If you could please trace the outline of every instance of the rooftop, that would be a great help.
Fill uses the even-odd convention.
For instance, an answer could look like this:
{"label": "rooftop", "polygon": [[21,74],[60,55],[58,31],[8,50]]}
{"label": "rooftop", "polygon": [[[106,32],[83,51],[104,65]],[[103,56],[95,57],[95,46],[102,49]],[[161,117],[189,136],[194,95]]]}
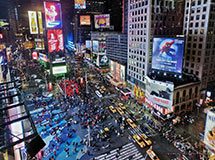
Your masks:
{"label": "rooftop", "polygon": [[180,77],[179,75],[175,76],[175,74],[171,74],[167,75],[154,73],[150,73],[148,76],[152,79],[164,82],[173,82],[175,87],[176,87],[188,84],[195,83],[200,83],[200,80],[195,75],[183,73]]}

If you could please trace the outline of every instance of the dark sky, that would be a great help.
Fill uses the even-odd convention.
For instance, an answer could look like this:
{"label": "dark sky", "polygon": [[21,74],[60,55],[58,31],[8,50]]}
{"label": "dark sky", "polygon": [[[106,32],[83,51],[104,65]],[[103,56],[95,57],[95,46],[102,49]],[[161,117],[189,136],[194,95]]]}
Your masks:
{"label": "dark sky", "polygon": [[8,0],[0,0],[0,19],[6,19],[8,17],[7,13],[8,13],[7,9],[8,5]]}

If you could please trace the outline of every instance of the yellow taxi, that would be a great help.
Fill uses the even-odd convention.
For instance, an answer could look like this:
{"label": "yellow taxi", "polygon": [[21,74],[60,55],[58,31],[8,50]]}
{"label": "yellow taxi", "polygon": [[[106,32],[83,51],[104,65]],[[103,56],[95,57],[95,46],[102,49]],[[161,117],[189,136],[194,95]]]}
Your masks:
{"label": "yellow taxi", "polygon": [[138,126],[129,118],[127,118],[126,121],[132,128],[136,128]]}
{"label": "yellow taxi", "polygon": [[112,113],[116,113],[117,112],[115,108],[113,106],[109,106],[109,109]]}
{"label": "yellow taxi", "polygon": [[135,134],[134,136],[133,134],[133,138],[140,147],[143,148],[146,146],[143,140],[142,139],[139,135]]}
{"label": "yellow taxi", "polygon": [[145,134],[141,134],[141,137],[148,146],[149,146],[153,143],[152,142]]}
{"label": "yellow taxi", "polygon": [[116,109],[120,115],[124,115],[125,113],[120,107],[116,107]]}
{"label": "yellow taxi", "polygon": [[118,105],[121,109],[126,110],[126,107],[121,103],[118,104]]}
{"label": "yellow taxi", "polygon": [[152,160],[160,160],[157,156],[152,149],[148,149],[146,152],[150,158]]}

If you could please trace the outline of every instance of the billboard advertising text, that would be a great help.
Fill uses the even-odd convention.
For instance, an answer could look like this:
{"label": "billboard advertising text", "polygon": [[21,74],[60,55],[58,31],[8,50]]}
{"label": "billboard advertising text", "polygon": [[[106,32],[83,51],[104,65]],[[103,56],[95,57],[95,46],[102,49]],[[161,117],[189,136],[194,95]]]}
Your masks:
{"label": "billboard advertising text", "polygon": [[75,0],[75,9],[86,9],[86,0]]}
{"label": "billboard advertising text", "polygon": [[95,26],[96,29],[101,28],[109,28],[110,26],[110,15],[108,14],[105,14],[101,15],[96,15],[94,16]]}
{"label": "billboard advertising text", "polygon": [[58,29],[54,30],[48,30],[47,34],[48,44],[48,50],[50,53],[54,51],[59,52],[59,51],[63,51],[64,49],[63,36],[62,31],[61,29]]}
{"label": "billboard advertising text", "polygon": [[47,28],[62,28],[62,21],[61,8],[61,4],[57,2],[44,2],[45,17],[46,25]]}
{"label": "billboard advertising text", "polygon": [[99,50],[99,41],[95,40],[93,40],[93,45],[92,49],[93,47],[93,52],[97,52],[98,54]]}
{"label": "billboard advertising text", "polygon": [[80,18],[80,25],[91,25],[91,20],[89,15],[81,15]]}
{"label": "billboard advertising text", "polygon": [[155,69],[169,72],[180,73],[182,72],[182,66],[184,50],[184,39],[182,38],[154,38],[153,41],[153,47],[152,64],[152,68]]}
{"label": "billboard advertising text", "polygon": [[209,148],[214,150],[215,153],[215,113],[213,111],[209,111],[207,114],[207,116],[205,128],[204,142]]}
{"label": "billboard advertising text", "polygon": [[42,12],[38,11],[38,19],[39,33],[42,34],[43,34],[43,23],[42,16]]}
{"label": "billboard advertising text", "polygon": [[38,34],[38,28],[37,19],[37,15],[36,11],[28,11],[29,25],[30,29],[30,33],[33,34]]}
{"label": "billboard advertising text", "polygon": [[151,102],[160,106],[163,107],[167,108],[172,109],[173,100],[174,84],[170,83],[167,83],[150,79],[147,75],[146,78],[146,96]]}

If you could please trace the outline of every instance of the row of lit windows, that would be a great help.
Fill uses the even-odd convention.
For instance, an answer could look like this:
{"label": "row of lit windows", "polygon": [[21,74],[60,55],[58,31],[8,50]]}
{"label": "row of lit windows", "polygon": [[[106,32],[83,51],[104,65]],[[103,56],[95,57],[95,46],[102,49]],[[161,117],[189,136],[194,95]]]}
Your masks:
{"label": "row of lit windows", "polygon": [[133,9],[141,7],[148,5],[148,0],[142,0],[142,3],[141,0],[130,0],[130,9]]}

